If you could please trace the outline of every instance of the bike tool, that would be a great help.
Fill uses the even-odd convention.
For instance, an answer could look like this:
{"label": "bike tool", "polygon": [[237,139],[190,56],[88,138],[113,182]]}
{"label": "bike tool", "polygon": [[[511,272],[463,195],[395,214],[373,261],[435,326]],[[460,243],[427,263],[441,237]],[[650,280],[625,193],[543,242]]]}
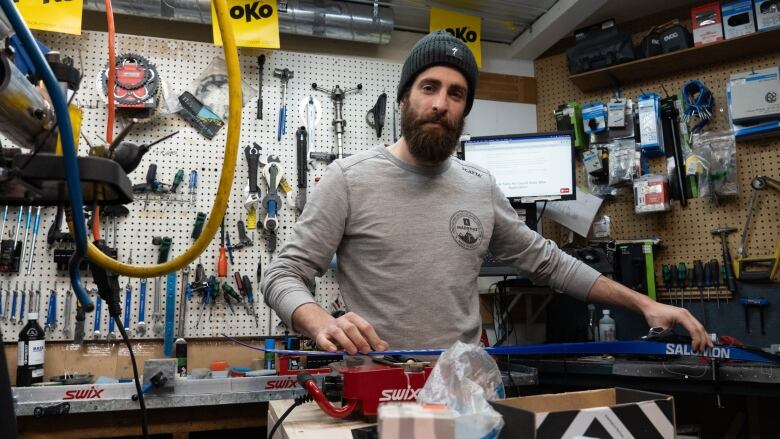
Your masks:
{"label": "bike tool", "polygon": [[280,106],[277,133],[277,142],[281,142],[281,138],[286,132],[286,92],[289,79],[294,78],[294,72],[287,68],[282,69],[274,69],[274,76],[280,78],[281,84],[282,85]]}

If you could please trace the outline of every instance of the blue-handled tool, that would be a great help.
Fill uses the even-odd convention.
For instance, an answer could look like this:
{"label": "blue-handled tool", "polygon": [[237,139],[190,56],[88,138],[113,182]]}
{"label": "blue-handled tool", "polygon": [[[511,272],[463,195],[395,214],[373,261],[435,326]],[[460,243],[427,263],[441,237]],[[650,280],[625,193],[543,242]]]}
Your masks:
{"label": "blue-handled tool", "polygon": [[12,302],[10,312],[10,320],[13,324],[16,320],[16,309],[18,293],[18,282],[17,280],[13,293],[12,298]]}
{"label": "blue-handled tool", "polygon": [[7,204],[4,209],[3,219],[2,223],[2,227],[0,229],[0,239],[1,241],[4,237],[4,232],[8,216],[9,208]]}
{"label": "blue-handled tool", "polygon": [[145,313],[146,300],[147,280],[145,279],[141,279],[140,284],[139,312],[139,320],[136,327],[136,333],[141,336],[145,335],[146,330]]}
{"label": "blue-handled tool", "polygon": [[277,131],[277,142],[281,142],[281,137],[286,133],[286,94],[288,80],[294,77],[294,72],[287,68],[282,69],[274,69],[274,76],[280,78],[282,87],[281,104],[280,103],[279,117]]}
{"label": "blue-handled tool", "polygon": [[18,324],[22,324],[25,317],[26,309],[25,310],[26,299],[26,295],[27,295],[25,291],[26,287],[26,282],[25,282],[21,291],[20,290],[21,297],[20,302],[21,300],[19,311],[19,318],[17,321]]}
{"label": "blue-handled tool", "polygon": [[51,332],[56,326],[56,311],[57,313],[56,304],[56,291],[52,290],[50,294],[48,303],[47,312],[46,322],[44,328],[45,332]]}
{"label": "blue-handled tool", "polygon": [[189,177],[189,187],[190,204],[193,205],[196,201],[197,194],[198,174],[197,170],[191,170]]}
{"label": "blue-handled tool", "polygon": [[745,323],[746,333],[751,334],[749,310],[752,307],[758,308],[759,313],[761,334],[766,335],[765,328],[764,310],[769,304],[769,300],[763,297],[753,298],[744,297],[740,299],[740,304],[744,306]]}
{"label": "blue-handled tool", "polygon": [[[41,215],[41,206],[37,206],[36,211],[35,219],[33,228],[33,232],[31,246],[27,268],[26,274],[29,276],[31,273],[33,260],[34,256],[35,246],[38,234],[39,227]],[[29,208],[32,210],[32,207]]]}
{"label": "blue-handled tool", "polygon": [[95,300],[95,316],[93,328],[93,332],[96,339],[100,337],[101,317],[102,300],[98,295]]}
{"label": "blue-handled tool", "polygon": [[176,300],[175,296],[177,275],[175,271],[167,275],[166,282],[166,295],[165,306],[164,329],[164,354],[170,358],[173,354],[174,332],[175,310],[175,304]]}
{"label": "blue-handled tool", "polygon": [[128,331],[130,330],[130,314],[132,295],[132,287],[129,280],[128,281],[125,288],[124,315],[123,325],[125,330]]}
{"label": "blue-handled tool", "polygon": [[23,240],[22,245],[22,251],[21,256],[19,260],[19,266],[21,270],[22,263],[25,259],[27,248],[27,241],[32,221],[32,206],[30,206],[27,213],[25,225],[25,231]]}

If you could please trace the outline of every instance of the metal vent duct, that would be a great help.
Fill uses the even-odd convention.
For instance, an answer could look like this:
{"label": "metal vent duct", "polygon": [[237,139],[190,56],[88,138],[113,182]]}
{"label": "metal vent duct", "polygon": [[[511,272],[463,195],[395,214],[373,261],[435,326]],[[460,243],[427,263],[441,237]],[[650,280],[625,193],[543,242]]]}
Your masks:
{"label": "metal vent duct", "polygon": [[[287,11],[279,13],[279,24],[281,33],[291,34],[378,44],[389,44],[394,24],[394,18],[392,8],[362,4],[333,0],[288,0]],[[183,22],[211,24],[210,0],[112,0],[112,6],[115,13],[136,16],[148,17]],[[84,9],[105,12],[104,0],[84,0]]]}

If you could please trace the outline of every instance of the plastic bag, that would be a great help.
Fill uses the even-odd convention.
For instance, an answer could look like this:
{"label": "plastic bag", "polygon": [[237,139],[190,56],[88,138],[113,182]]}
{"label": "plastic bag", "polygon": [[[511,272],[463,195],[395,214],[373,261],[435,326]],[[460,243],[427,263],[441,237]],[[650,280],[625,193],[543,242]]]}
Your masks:
{"label": "plastic bag", "polygon": [[627,185],[640,175],[640,166],[639,153],[636,147],[636,142],[632,139],[616,140],[609,144],[609,185],[614,186]]}
{"label": "plastic bag", "polygon": [[456,439],[476,439],[497,437],[504,424],[502,416],[492,408],[488,401],[505,398],[505,392],[500,372],[494,360],[479,346],[467,344],[458,341],[441,355],[425,385],[418,396],[417,401],[422,404],[435,404],[444,405],[459,415],[456,421]]}
{"label": "plastic bag", "polygon": [[[210,63],[191,84],[187,91],[188,91],[224,121],[227,120],[229,105],[229,93],[227,79],[227,68],[224,58],[217,56]],[[246,105],[257,98],[257,90],[244,80],[241,80],[242,90],[242,106]],[[172,112],[178,112],[181,108],[178,98],[172,99],[167,109]],[[168,99],[166,95],[166,103]]]}
{"label": "plastic bag", "polygon": [[703,169],[699,176],[699,190],[701,196],[718,197],[736,196],[738,192],[737,177],[737,165],[736,144],[734,133],[730,131],[710,132],[694,135],[692,139],[693,154]]}

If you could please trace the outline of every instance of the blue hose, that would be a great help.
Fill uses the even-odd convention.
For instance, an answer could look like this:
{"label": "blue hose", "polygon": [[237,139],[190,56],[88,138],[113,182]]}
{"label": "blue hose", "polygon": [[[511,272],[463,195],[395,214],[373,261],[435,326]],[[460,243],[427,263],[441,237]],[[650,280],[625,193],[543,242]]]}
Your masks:
{"label": "blue hose", "polygon": [[[87,246],[87,235],[83,210],[84,205],[80,182],[77,153],[73,136],[66,98],[63,93],[56,78],[34,38],[15,6],[12,0],[0,0],[0,6],[7,17],[21,43],[42,79],[54,106],[62,147],[66,173],[66,180],[69,197],[72,218],[75,231],[76,255],[81,257],[71,259],[71,265],[86,254]],[[77,264],[75,268],[71,266],[68,270],[71,274],[71,284],[77,297],[85,308],[90,309],[94,307],[80,281]]]}

